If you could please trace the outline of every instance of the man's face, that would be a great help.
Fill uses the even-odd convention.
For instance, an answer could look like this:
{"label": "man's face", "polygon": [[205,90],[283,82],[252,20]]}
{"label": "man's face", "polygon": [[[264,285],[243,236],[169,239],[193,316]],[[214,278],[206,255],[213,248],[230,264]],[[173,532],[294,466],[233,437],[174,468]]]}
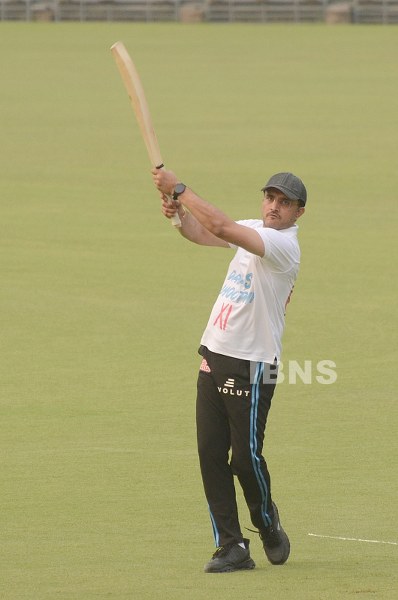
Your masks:
{"label": "man's face", "polygon": [[264,191],[264,198],[262,206],[262,213],[264,226],[279,230],[288,228],[294,225],[296,221],[305,211],[304,207],[299,206],[299,202],[296,200],[291,200],[282,192],[274,188],[270,188]]}

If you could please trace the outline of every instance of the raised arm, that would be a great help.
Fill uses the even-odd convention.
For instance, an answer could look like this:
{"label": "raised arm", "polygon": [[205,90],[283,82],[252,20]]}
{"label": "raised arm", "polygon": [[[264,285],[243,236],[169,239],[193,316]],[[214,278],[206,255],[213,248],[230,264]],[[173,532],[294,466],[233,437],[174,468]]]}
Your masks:
{"label": "raised arm", "polygon": [[[226,247],[231,243],[246,249],[256,255],[263,256],[265,250],[262,238],[255,230],[238,224],[217,208],[199,196],[191,189],[187,187],[179,198],[179,202],[190,211],[184,215],[180,207],[179,212],[183,225],[180,232],[190,240],[203,245],[213,245]],[[155,185],[163,194],[171,195],[178,180],[174,173],[170,171],[153,169],[152,172]]]}
{"label": "raised arm", "polygon": [[166,197],[162,196],[162,212],[167,218],[171,218],[177,211],[181,221],[181,227],[177,228],[181,235],[190,241],[200,245],[208,246],[229,247],[228,243],[214,235],[202,226],[192,214],[186,210],[180,203],[171,205]]}

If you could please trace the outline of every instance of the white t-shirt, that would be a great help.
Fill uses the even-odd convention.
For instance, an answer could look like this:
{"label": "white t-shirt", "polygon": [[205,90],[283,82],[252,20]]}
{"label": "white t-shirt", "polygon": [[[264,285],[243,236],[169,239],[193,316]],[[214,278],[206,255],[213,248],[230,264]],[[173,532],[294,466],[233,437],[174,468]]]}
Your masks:
{"label": "white t-shirt", "polygon": [[237,250],[230,264],[226,278],[211,313],[208,323],[200,343],[213,352],[237,358],[260,362],[272,363],[280,360],[282,346],[281,342],[284,326],[286,305],[298,273],[300,260],[300,251],[297,237],[298,225],[282,230],[264,227],[262,220],[242,220],[237,223],[257,230],[264,242],[265,252],[263,257],[256,256],[242,248],[230,245]]}

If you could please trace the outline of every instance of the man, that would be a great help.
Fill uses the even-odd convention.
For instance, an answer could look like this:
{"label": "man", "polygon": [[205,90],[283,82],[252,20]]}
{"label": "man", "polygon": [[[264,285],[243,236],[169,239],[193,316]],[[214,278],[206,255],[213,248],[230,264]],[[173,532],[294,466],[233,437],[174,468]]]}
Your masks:
{"label": "man", "polygon": [[[279,173],[272,176],[263,189],[262,220],[234,221],[180,182],[173,172],[153,169],[152,173],[155,185],[161,193],[163,214],[170,219],[178,211],[182,224],[180,232],[187,239],[201,245],[232,248],[236,251],[202,337],[199,351],[202,357],[198,380],[197,411],[197,433],[199,457],[204,488],[209,507],[217,551],[205,567],[206,572],[216,573],[254,568],[255,564],[250,556],[249,540],[243,538],[239,522],[233,476],[237,476],[243,491],[253,525],[257,528],[268,560],[273,564],[284,564],[290,553],[290,540],[281,526],[277,508],[271,497],[270,476],[262,452],[266,422],[276,382],[277,366],[280,360],[285,311],[297,276],[300,258],[296,221],[304,213],[307,196],[306,188],[300,179],[291,173]],[[167,195],[173,195],[174,205],[167,202]]]}

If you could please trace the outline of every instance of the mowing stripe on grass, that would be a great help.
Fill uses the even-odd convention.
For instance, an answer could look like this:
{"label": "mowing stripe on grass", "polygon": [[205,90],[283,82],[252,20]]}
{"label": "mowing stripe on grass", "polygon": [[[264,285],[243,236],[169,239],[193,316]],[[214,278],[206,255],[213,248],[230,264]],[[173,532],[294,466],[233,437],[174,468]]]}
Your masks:
{"label": "mowing stripe on grass", "polygon": [[370,543],[380,544],[393,545],[397,546],[398,542],[394,542],[378,540],[373,540],[357,538],[346,537],[334,536],[315,534],[313,533],[308,533],[308,536],[320,538],[335,539],[335,540],[352,541]]}

